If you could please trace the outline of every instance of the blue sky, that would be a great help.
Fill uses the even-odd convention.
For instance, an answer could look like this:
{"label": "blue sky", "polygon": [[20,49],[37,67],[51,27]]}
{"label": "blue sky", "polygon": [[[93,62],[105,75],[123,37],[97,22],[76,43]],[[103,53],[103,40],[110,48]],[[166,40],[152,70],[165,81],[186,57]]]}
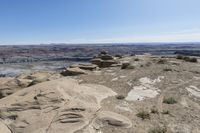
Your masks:
{"label": "blue sky", "polygon": [[27,44],[50,43],[93,43],[116,42],[200,42],[200,0],[0,0],[0,44]]}

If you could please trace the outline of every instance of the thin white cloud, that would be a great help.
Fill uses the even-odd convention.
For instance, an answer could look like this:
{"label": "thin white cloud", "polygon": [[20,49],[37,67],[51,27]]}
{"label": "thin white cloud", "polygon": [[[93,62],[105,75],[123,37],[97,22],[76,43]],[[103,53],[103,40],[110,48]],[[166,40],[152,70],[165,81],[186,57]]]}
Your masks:
{"label": "thin white cloud", "polygon": [[191,30],[184,30],[176,32],[166,33],[158,35],[146,35],[123,37],[104,38],[99,39],[95,39],[83,38],[75,40],[72,40],[69,42],[74,43],[118,43],[135,42],[200,42],[200,29],[193,29]]}
{"label": "thin white cloud", "polygon": [[[59,43],[97,43],[138,43],[136,42],[140,43],[145,42],[143,43],[150,42],[200,42],[200,29],[196,28],[197,29],[188,29],[180,31],[174,32],[168,32],[160,34],[154,35],[136,35],[120,37],[102,38],[98,38],[94,39],[90,38],[83,38],[67,40],[66,39],[60,40],[46,40],[40,41],[30,43],[32,44],[40,44]],[[29,43],[24,41],[17,44],[27,44],[25,45],[31,44]]]}

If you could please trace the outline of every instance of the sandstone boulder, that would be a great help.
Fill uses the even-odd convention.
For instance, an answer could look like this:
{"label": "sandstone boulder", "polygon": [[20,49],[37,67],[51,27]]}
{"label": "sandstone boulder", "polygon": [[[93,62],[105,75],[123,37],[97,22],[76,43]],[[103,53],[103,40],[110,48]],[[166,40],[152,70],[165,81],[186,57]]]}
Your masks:
{"label": "sandstone boulder", "polygon": [[74,76],[82,74],[86,74],[87,73],[83,70],[77,67],[73,68],[67,68],[61,72],[61,75],[66,76]]}

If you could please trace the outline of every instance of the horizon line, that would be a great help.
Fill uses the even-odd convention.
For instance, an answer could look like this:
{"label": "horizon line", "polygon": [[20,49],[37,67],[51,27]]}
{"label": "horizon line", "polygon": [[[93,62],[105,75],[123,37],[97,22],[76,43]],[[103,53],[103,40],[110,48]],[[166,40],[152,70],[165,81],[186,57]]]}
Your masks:
{"label": "horizon line", "polygon": [[147,45],[145,44],[154,45],[152,44],[159,45],[175,44],[200,44],[200,41],[190,41],[186,42],[188,41],[181,42],[177,41],[179,42],[158,42],[154,41],[156,42],[90,42],[86,43],[88,42],[80,43],[82,42],[78,43],[74,43],[62,42],[55,43],[57,42],[49,43],[24,43],[8,44],[0,44],[0,46],[17,46],[15,45],[22,46],[30,46],[45,45],[113,45],[111,44],[120,45]]}

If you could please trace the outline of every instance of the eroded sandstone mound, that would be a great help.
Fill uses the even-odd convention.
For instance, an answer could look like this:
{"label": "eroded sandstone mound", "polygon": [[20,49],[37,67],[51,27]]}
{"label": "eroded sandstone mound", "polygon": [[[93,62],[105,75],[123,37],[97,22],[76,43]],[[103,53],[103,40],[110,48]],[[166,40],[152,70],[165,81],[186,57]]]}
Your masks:
{"label": "eroded sandstone mound", "polygon": [[108,126],[112,126],[122,128],[128,128],[132,126],[131,121],[127,118],[113,112],[106,112],[101,109],[101,101],[106,98],[117,94],[109,88],[101,85],[91,84],[79,84],[76,80],[65,78],[60,79],[46,82],[35,85],[17,92],[0,100],[0,127],[3,132],[8,133],[70,133],[77,132],[94,133],[100,131],[101,127]]}
{"label": "eroded sandstone mound", "polygon": [[19,76],[15,77],[10,77],[0,78],[0,99],[12,94],[20,90],[29,86],[35,85],[35,84],[39,83],[56,79],[60,78],[62,76],[59,74],[57,74],[49,72],[34,72],[30,74],[23,74]]}

